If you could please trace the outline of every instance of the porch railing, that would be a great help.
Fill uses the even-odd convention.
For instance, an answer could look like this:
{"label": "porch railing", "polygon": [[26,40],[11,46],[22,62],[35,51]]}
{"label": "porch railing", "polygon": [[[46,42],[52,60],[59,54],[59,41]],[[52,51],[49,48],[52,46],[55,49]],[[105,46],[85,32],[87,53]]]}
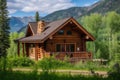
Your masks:
{"label": "porch railing", "polygon": [[62,59],[61,60],[65,58],[65,56],[69,57],[69,58],[73,59],[77,58],[75,59],[92,59],[92,53],[88,52],[47,52],[46,54],[45,52],[45,57],[49,57],[53,55],[58,59]]}

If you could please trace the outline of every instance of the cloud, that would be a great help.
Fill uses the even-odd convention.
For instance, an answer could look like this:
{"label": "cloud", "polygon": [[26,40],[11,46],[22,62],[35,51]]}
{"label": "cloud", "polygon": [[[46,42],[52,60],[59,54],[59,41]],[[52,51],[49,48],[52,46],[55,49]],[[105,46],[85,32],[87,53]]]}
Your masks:
{"label": "cloud", "polygon": [[8,9],[11,14],[17,12],[18,11],[29,12],[33,12],[38,11],[42,13],[49,14],[47,13],[51,13],[58,10],[65,9],[75,6],[72,2],[71,4],[71,0],[8,0],[7,5],[8,3]]}
{"label": "cloud", "polygon": [[83,5],[83,6],[87,6],[85,7],[90,6],[91,6],[91,5],[96,3],[100,0],[96,0],[92,2],[88,2]]}
{"label": "cloud", "polygon": [[16,12],[16,10],[14,9],[8,9],[10,14],[12,14]]}
{"label": "cloud", "polygon": [[82,6],[90,6],[91,4],[92,3],[87,3]]}

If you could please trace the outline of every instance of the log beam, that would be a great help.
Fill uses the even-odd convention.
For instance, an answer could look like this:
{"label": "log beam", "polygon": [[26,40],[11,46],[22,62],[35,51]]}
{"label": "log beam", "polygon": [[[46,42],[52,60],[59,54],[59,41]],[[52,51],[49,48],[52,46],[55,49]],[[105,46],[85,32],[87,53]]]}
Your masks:
{"label": "log beam", "polygon": [[18,41],[17,45],[17,49],[18,53],[17,51],[18,54],[18,58],[20,55],[20,42]]}
{"label": "log beam", "polygon": [[24,43],[22,43],[23,53],[23,57],[25,57],[25,52]]}

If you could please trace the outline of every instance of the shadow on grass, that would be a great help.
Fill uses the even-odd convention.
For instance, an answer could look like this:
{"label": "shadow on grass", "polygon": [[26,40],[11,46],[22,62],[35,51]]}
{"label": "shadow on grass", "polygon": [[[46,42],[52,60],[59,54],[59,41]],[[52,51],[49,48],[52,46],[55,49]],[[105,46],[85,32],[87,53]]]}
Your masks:
{"label": "shadow on grass", "polygon": [[24,72],[16,71],[12,72],[14,71],[7,71],[5,72],[1,71],[0,74],[0,80],[113,80],[115,79],[104,78],[97,76],[88,76],[76,75],[64,74],[52,72],[48,73],[48,72],[37,73],[36,71],[28,72]]}

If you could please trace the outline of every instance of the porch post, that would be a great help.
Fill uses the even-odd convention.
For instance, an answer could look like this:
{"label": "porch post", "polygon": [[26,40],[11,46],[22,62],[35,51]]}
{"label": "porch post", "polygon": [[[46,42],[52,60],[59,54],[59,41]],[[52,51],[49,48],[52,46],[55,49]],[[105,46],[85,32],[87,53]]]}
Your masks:
{"label": "porch post", "polygon": [[18,40],[17,47],[17,51],[19,57],[20,55],[20,42]]}
{"label": "porch post", "polygon": [[22,43],[23,51],[23,57],[25,57],[25,52],[24,47],[24,43]]}
{"label": "porch post", "polygon": [[86,52],[86,39],[84,42],[84,49]]}
{"label": "porch post", "polygon": [[29,46],[28,48],[29,44],[28,43],[24,45],[27,47],[25,47],[26,51],[25,49],[26,53],[26,56],[29,57]]}
{"label": "porch post", "polygon": [[83,44],[82,42],[83,46],[83,51],[86,51],[86,41],[84,37],[83,39]]}

